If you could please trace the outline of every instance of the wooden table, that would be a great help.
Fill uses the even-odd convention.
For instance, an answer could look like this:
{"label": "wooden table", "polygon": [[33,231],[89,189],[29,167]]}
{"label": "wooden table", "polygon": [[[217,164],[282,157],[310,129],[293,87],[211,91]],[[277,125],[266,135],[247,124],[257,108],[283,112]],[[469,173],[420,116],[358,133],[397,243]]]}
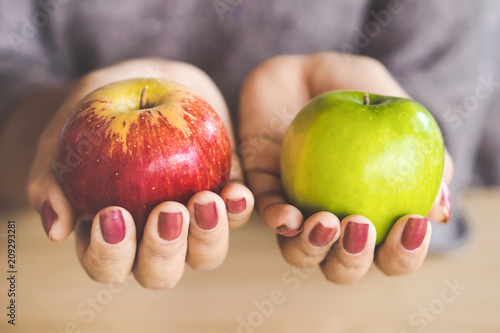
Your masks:
{"label": "wooden table", "polygon": [[[418,272],[402,277],[386,277],[373,267],[362,281],[353,286],[337,286],[325,281],[320,271],[305,272],[291,267],[281,259],[275,238],[255,216],[246,227],[231,232],[230,252],[224,264],[212,272],[195,272],[188,267],[183,278],[175,289],[164,291],[152,291],[144,289],[131,278],[121,285],[106,285],[93,282],[81,268],[74,253],[74,241],[73,237],[61,243],[51,243],[46,239],[37,215],[28,209],[0,213],[1,256],[2,276],[0,286],[1,321],[0,332],[281,332],[367,332],[371,333],[436,332],[500,332],[500,261],[498,255],[500,232],[500,189],[476,189],[467,192],[464,199],[468,213],[474,223],[474,237],[467,247],[457,254],[447,257],[430,256]],[[16,327],[7,324],[8,286],[6,233],[8,219],[16,221],[17,259],[17,272]]]}

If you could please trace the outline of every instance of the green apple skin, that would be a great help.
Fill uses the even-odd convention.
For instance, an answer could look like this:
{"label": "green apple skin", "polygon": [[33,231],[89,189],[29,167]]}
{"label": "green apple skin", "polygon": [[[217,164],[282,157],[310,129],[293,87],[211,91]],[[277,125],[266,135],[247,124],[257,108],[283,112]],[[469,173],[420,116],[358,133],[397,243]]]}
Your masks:
{"label": "green apple skin", "polygon": [[319,211],[329,211],[341,218],[353,214],[363,215],[372,221],[377,231],[377,244],[383,242],[392,225],[402,216],[409,214],[427,215],[439,191],[444,165],[444,147],[442,135],[434,118],[421,104],[409,99],[368,94],[369,104],[364,105],[364,92],[346,91],[330,91],[314,98],[300,111],[292,122],[284,138],[281,156],[281,175],[285,193],[290,203],[296,206],[307,216]]}

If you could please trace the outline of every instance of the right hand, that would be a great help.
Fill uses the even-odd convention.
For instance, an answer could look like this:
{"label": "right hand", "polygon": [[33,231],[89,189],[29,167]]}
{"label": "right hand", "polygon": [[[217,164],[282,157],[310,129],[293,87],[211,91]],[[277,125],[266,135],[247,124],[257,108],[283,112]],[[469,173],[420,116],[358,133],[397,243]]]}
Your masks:
{"label": "right hand", "polygon": [[[123,281],[132,271],[140,284],[150,289],[163,289],[172,287],[181,279],[186,261],[193,269],[213,269],[222,263],[227,253],[229,228],[241,226],[247,222],[253,209],[254,202],[253,195],[242,183],[242,173],[238,157],[234,151],[235,141],[227,107],[221,94],[213,82],[204,72],[189,64],[159,59],[138,59],[123,62],[90,73],[79,81],[43,132],[33,164],[28,182],[28,196],[32,207],[40,213],[47,236],[54,241],[62,241],[76,228],[76,248],[78,257],[83,267],[94,280],[107,283]],[[190,88],[207,101],[218,114],[226,126],[233,150],[233,158],[229,184],[218,194],[207,191],[200,192],[192,196],[186,206],[174,201],[160,203],[150,214],[141,239],[137,244],[135,224],[129,212],[120,207],[107,207],[102,210],[90,221],[85,221],[75,213],[62,188],[51,166],[56,156],[57,139],[64,120],[75,104],[92,90],[111,82],[133,78],[150,76],[178,82]],[[168,235],[170,228],[165,228],[167,235],[160,232],[159,223],[160,216],[170,216],[170,221],[181,227],[172,235]],[[109,224],[123,226],[120,228],[108,228]],[[216,225],[208,229],[202,227],[208,225]]]}

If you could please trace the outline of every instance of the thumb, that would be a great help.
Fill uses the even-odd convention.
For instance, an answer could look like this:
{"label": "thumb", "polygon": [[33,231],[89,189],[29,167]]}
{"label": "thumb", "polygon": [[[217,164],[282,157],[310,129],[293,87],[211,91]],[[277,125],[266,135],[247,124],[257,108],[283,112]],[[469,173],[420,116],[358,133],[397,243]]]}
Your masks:
{"label": "thumb", "polygon": [[43,227],[48,237],[53,241],[60,241],[65,239],[71,232],[74,226],[76,219],[75,213],[71,205],[66,197],[53,169],[52,164],[55,159],[55,155],[57,140],[57,135],[59,131],[53,128],[55,125],[53,121],[46,129],[41,138],[39,144],[31,170],[27,186],[27,190],[28,198],[32,207],[40,214]]}
{"label": "thumb", "polygon": [[30,202],[33,208],[40,214],[43,227],[48,237],[53,241],[62,241],[70,234],[73,229],[76,220],[74,211],[71,205],[67,199],[53,172],[41,174],[35,177],[30,178],[28,186],[28,194]]}

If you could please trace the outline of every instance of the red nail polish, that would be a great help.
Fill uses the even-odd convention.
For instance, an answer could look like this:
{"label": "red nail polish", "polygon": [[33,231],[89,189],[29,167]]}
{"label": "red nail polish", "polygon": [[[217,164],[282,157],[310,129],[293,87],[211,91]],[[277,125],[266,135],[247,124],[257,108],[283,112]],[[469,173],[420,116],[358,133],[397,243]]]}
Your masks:
{"label": "red nail polish", "polygon": [[301,228],[297,230],[289,228],[286,224],[284,224],[278,227],[277,228],[278,233],[284,236],[289,237],[293,237],[299,234],[302,230],[302,228]]}
{"label": "red nail polish", "polygon": [[401,239],[401,242],[404,248],[410,251],[417,249],[421,246],[426,234],[428,224],[428,220],[425,216],[421,218],[409,218],[404,227]]}
{"label": "red nail polish", "polygon": [[216,202],[212,202],[207,204],[200,204],[194,203],[194,216],[197,223],[202,229],[206,230],[210,230],[216,227],[218,220]]}
{"label": "red nail polish", "polygon": [[352,254],[357,254],[363,251],[366,245],[367,240],[368,236],[369,225],[365,223],[348,222],[345,229],[345,233],[343,239],[343,243],[344,249],[348,252]]}
{"label": "red nail polish", "polygon": [[40,210],[40,213],[43,227],[48,237],[54,221],[58,217],[54,210],[53,209],[51,204],[49,200],[48,199],[43,202],[43,203]]}
{"label": "red nail polish", "polygon": [[447,223],[450,219],[451,215],[451,202],[449,188],[446,182],[443,179],[442,184],[442,189],[441,206],[443,207],[444,211],[445,219],[443,222]]}
{"label": "red nail polish", "polygon": [[244,196],[243,198],[234,200],[226,199],[226,206],[229,213],[234,214],[238,214],[242,212],[246,209],[246,200]]}
{"label": "red nail polish", "polygon": [[313,246],[318,247],[323,247],[327,245],[334,237],[336,234],[338,230],[338,228],[334,228],[326,227],[320,222],[318,222],[309,235],[309,241]]}
{"label": "red nail polish", "polygon": [[169,212],[160,212],[158,218],[158,233],[161,238],[168,241],[174,240],[178,238],[182,230],[182,212],[171,213]]}
{"label": "red nail polish", "polygon": [[100,212],[99,217],[100,221],[100,225],[102,232],[103,237],[106,242],[110,244],[116,244],[121,242],[125,237],[125,224],[124,219],[122,213],[120,209],[109,209]]}

